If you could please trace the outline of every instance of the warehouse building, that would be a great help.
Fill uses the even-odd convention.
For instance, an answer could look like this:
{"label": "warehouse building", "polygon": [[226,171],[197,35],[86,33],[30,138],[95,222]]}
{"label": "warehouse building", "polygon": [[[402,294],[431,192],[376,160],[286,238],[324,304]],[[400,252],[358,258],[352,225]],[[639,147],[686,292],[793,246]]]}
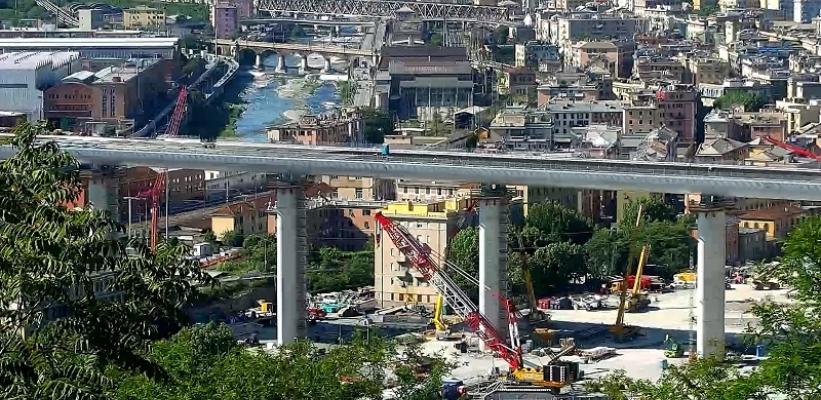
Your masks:
{"label": "warehouse building", "polygon": [[37,121],[43,119],[43,91],[56,84],[63,78],[81,69],[78,52],[66,51],[50,51],[46,52],[12,52],[0,54],[0,112],[15,112],[25,114],[27,121]]}

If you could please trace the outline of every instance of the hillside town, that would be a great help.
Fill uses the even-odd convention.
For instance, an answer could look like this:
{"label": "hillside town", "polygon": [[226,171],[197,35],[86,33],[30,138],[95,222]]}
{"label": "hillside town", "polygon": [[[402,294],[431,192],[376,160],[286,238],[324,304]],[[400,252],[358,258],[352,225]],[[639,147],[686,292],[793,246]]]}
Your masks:
{"label": "hillside town", "polygon": [[0,1],[0,325],[0,398],[41,399],[666,399],[819,399],[821,232],[821,0],[435,0],[109,0],[94,3],[59,0]]}

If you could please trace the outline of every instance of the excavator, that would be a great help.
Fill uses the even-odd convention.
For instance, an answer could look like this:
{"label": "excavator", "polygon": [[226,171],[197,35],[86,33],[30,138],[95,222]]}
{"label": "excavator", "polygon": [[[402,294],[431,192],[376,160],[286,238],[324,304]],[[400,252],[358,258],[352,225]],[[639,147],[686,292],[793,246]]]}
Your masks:
{"label": "excavator", "polygon": [[[454,314],[462,318],[466,326],[477,335],[487,349],[495,353],[509,364],[507,379],[517,385],[530,385],[548,388],[555,393],[559,393],[560,389],[582,378],[578,363],[561,360],[561,357],[575,351],[575,343],[566,341],[563,349],[552,356],[549,362],[544,365],[530,367],[525,365],[518,331],[517,310],[512,301],[500,296],[500,301],[507,314],[509,345],[493,324],[481,313],[476,305],[435,260],[432,249],[426,244],[420,242],[403,227],[380,213],[376,213],[374,217],[382,232],[388,236],[401,253],[405,255],[414,269],[437,290],[446,304],[453,310]],[[447,270],[462,273],[458,266],[446,262]]]}

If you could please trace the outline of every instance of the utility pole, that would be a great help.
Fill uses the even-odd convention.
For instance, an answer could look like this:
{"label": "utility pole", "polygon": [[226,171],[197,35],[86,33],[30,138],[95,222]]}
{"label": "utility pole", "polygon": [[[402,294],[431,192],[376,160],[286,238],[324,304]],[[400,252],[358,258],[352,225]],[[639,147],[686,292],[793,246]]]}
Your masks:
{"label": "utility pole", "polygon": [[169,207],[170,199],[169,192],[170,194],[169,183],[169,175],[166,171],[165,194],[165,237],[167,241],[169,237]]}
{"label": "utility pole", "polygon": [[134,197],[130,196],[125,198],[128,202],[128,215],[127,234],[128,238],[131,238],[132,234],[132,201],[135,200],[144,200],[144,198],[140,197]]}

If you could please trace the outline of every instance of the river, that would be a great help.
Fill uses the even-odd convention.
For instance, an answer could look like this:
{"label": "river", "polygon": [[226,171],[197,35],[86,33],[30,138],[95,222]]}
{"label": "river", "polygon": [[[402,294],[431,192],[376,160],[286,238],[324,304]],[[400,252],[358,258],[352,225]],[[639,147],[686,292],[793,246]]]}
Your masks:
{"label": "river", "polygon": [[236,133],[239,140],[251,142],[266,142],[265,128],[273,124],[285,122],[306,113],[315,114],[327,111],[337,106],[341,103],[339,94],[334,83],[330,82],[307,81],[302,77],[294,75],[278,75],[273,73],[273,66],[269,66],[268,72],[264,72],[247,69],[241,70],[237,80],[245,86],[239,96],[244,106],[244,110],[236,120]]}

